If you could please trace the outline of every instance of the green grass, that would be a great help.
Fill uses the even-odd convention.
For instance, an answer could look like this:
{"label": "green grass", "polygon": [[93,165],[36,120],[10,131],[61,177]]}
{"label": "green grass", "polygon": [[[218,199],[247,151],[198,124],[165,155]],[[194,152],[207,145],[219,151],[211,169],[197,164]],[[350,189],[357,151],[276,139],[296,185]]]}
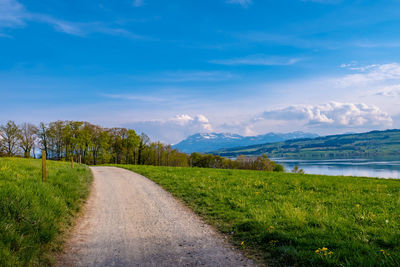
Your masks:
{"label": "green grass", "polygon": [[[139,173],[153,180],[182,200],[209,223],[215,226],[222,232],[231,236],[232,242],[249,254],[260,258],[270,265],[322,266],[400,266],[400,181],[396,180],[308,175],[254,171],[164,167],[121,165],[115,165]],[[324,247],[334,254],[316,253],[316,250]]]}
{"label": "green grass", "polygon": [[91,180],[91,171],[86,167],[77,165],[72,169],[70,163],[48,161],[48,176],[46,184],[41,182],[41,161],[15,158],[0,158],[0,266],[44,266],[51,265],[54,261],[54,255],[62,248],[62,238],[67,228],[71,225],[73,217],[79,210],[88,194]]}

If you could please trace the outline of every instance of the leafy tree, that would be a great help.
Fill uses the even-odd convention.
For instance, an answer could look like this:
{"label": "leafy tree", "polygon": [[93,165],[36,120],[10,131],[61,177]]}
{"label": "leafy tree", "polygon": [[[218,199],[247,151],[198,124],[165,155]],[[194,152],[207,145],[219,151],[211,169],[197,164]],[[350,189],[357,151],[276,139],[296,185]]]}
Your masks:
{"label": "leafy tree", "polygon": [[5,125],[1,125],[0,128],[0,133],[2,145],[4,150],[4,154],[7,156],[15,156],[19,154],[19,144],[20,130],[14,121],[8,121]]}
{"label": "leafy tree", "polygon": [[143,164],[143,153],[146,147],[150,142],[150,139],[146,134],[142,133],[140,137],[141,137],[140,139],[138,151],[138,159],[137,164]]}
{"label": "leafy tree", "polygon": [[131,129],[127,131],[127,136],[125,140],[125,152],[124,150],[126,157],[125,162],[128,164],[132,164],[136,163],[136,157],[138,153],[139,145],[141,140],[140,136],[138,136],[134,130]]}

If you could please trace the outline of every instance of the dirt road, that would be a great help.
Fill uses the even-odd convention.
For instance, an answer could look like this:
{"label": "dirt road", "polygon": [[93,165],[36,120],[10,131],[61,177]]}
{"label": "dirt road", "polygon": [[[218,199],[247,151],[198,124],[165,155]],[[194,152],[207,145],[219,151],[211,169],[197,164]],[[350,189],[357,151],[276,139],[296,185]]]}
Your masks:
{"label": "dirt road", "polygon": [[111,167],[93,167],[94,182],[91,194],[86,205],[84,215],[79,220],[66,247],[65,254],[60,257],[58,266],[251,266],[252,262],[230,247],[225,240],[210,227],[202,222],[192,211],[185,207],[169,194],[147,178],[123,169]]}

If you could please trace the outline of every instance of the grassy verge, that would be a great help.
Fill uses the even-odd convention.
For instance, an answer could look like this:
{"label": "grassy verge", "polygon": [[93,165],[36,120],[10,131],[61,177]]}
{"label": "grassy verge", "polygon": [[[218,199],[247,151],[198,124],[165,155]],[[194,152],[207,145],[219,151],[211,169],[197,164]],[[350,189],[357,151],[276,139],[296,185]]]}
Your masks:
{"label": "grassy verge", "polygon": [[119,165],[119,166],[139,173],[153,180],[182,200],[208,222],[223,232],[232,236],[232,241],[247,252],[260,258],[270,265],[321,266],[400,266],[400,181],[394,180],[277,173],[254,171],[164,167]]}
{"label": "grassy verge", "polygon": [[87,167],[76,164],[74,170],[69,163],[48,161],[48,176],[46,184],[41,182],[41,161],[15,158],[0,158],[0,266],[43,266],[50,265],[54,262],[53,254],[61,248],[62,242],[62,235],[66,229],[72,222],[72,218],[79,210],[84,200],[88,195],[90,183],[92,178],[90,171]]}

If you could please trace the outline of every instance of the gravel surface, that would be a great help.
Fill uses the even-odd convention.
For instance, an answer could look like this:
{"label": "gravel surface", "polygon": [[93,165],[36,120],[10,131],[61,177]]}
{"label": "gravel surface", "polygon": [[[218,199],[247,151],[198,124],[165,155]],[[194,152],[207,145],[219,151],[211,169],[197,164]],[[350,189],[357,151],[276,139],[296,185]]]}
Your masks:
{"label": "gravel surface", "polygon": [[84,215],[78,221],[64,252],[57,263],[58,266],[254,266],[253,262],[231,247],[224,238],[212,228],[204,223],[199,217],[156,184],[145,177],[127,170],[113,167],[92,167],[94,180],[91,194],[85,207]]}

